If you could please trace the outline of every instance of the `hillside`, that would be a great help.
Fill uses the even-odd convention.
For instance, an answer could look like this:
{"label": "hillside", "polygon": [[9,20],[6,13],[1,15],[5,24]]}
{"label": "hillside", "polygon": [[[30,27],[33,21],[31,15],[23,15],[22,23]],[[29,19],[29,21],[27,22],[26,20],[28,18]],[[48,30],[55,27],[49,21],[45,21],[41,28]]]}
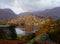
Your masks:
{"label": "hillside", "polygon": [[31,14],[35,15],[39,17],[40,16],[44,17],[49,16],[53,18],[60,18],[60,7],[56,7],[56,8],[44,10],[45,11],[39,11],[41,10],[37,11],[31,12],[20,13],[19,16],[24,16],[30,14]]}
{"label": "hillside", "polygon": [[17,18],[18,16],[10,9],[0,9],[0,21],[5,21],[13,18]]}
{"label": "hillside", "polygon": [[3,21],[8,20],[22,16],[23,16],[27,15],[32,14],[38,17],[45,17],[49,16],[53,18],[60,18],[60,7],[55,7],[57,8],[50,9],[43,11],[39,11],[31,12],[27,12],[18,14],[18,15],[14,13],[11,9],[0,9],[0,21]]}
{"label": "hillside", "polygon": [[[40,18],[32,14],[27,15],[23,16],[22,16],[18,18],[10,20],[10,21],[7,22],[10,24],[12,24],[10,23],[18,25],[18,27],[23,28],[25,28],[25,31],[34,31],[35,29],[35,31],[39,30],[41,28],[39,28],[41,24],[41,27],[43,23],[44,25],[45,20],[44,22],[44,18],[40,17]],[[37,29],[38,30],[36,30],[36,29]]]}

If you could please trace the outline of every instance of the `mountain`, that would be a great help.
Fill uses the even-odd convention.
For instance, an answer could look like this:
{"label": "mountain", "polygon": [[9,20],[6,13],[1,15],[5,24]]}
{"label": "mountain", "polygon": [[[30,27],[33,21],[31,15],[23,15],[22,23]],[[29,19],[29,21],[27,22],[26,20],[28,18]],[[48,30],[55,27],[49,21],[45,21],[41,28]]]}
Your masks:
{"label": "mountain", "polygon": [[10,9],[0,9],[0,21],[3,21],[8,20],[13,18],[17,18],[18,16]]}
{"label": "mountain", "polygon": [[26,12],[18,14],[19,16],[23,16],[28,15],[33,13],[31,12]]}
{"label": "mountain", "polygon": [[19,14],[19,16],[24,16],[25,15],[32,14],[37,16],[40,17],[40,16],[45,17],[49,16],[53,18],[60,18],[60,7],[55,7],[57,8],[49,9],[48,9],[44,11],[39,11],[31,12],[27,12]]}
{"label": "mountain", "polygon": [[60,7],[58,7],[44,11],[39,14],[42,14],[44,16],[49,16],[55,18],[60,18]]}
{"label": "mountain", "polygon": [[10,9],[0,9],[0,21],[3,21],[15,18],[22,16],[29,15],[30,14],[40,17],[42,16],[43,17],[49,16],[55,18],[60,18],[60,7],[55,7],[57,8],[50,9],[43,11],[39,11],[31,12],[27,12],[21,13],[17,15]]}

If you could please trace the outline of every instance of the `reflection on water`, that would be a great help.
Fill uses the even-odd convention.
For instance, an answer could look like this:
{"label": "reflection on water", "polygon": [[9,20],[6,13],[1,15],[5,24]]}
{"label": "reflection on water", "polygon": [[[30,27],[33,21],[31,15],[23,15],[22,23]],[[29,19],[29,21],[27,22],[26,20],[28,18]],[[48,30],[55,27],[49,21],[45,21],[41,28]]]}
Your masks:
{"label": "reflection on water", "polygon": [[22,28],[15,28],[17,34],[25,34],[25,31],[22,30]]}

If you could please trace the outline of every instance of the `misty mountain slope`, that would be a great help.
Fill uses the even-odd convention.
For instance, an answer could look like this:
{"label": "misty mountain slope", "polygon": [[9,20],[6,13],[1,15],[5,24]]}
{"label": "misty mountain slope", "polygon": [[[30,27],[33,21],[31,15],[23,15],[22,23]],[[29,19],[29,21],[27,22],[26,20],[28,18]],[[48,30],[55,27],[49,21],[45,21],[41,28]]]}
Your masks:
{"label": "misty mountain slope", "polygon": [[0,9],[0,21],[2,21],[5,20],[3,21],[15,18],[22,16],[23,16],[27,15],[32,14],[36,16],[41,17],[42,16],[43,17],[50,16],[54,18],[60,18],[60,7],[55,7],[57,8],[49,9],[44,11],[40,11],[30,12],[26,12],[18,14],[16,14],[10,9]]}
{"label": "misty mountain slope", "polygon": [[40,16],[44,17],[49,16],[55,18],[60,18],[60,7],[55,7],[57,8],[49,9],[48,9],[44,11],[39,11],[31,12],[27,12],[19,14],[19,16],[24,16],[25,15],[32,14],[37,16],[40,17]]}
{"label": "misty mountain slope", "polygon": [[[45,17],[45,16],[49,16],[54,18],[60,18],[60,7],[56,7],[57,8],[50,9],[42,12],[43,12],[37,13],[37,15],[40,15]],[[35,14],[36,14],[36,13]]]}
{"label": "misty mountain slope", "polygon": [[17,18],[18,17],[12,10],[8,9],[0,9],[0,21],[3,21],[8,20],[13,18]]}

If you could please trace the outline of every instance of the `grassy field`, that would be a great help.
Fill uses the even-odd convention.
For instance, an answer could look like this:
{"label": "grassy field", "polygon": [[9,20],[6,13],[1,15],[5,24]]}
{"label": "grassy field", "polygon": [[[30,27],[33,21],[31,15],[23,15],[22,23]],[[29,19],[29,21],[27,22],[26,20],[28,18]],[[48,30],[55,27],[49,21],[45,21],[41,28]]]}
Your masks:
{"label": "grassy field", "polygon": [[22,40],[24,38],[22,37],[26,35],[21,34],[17,34],[18,39]]}

